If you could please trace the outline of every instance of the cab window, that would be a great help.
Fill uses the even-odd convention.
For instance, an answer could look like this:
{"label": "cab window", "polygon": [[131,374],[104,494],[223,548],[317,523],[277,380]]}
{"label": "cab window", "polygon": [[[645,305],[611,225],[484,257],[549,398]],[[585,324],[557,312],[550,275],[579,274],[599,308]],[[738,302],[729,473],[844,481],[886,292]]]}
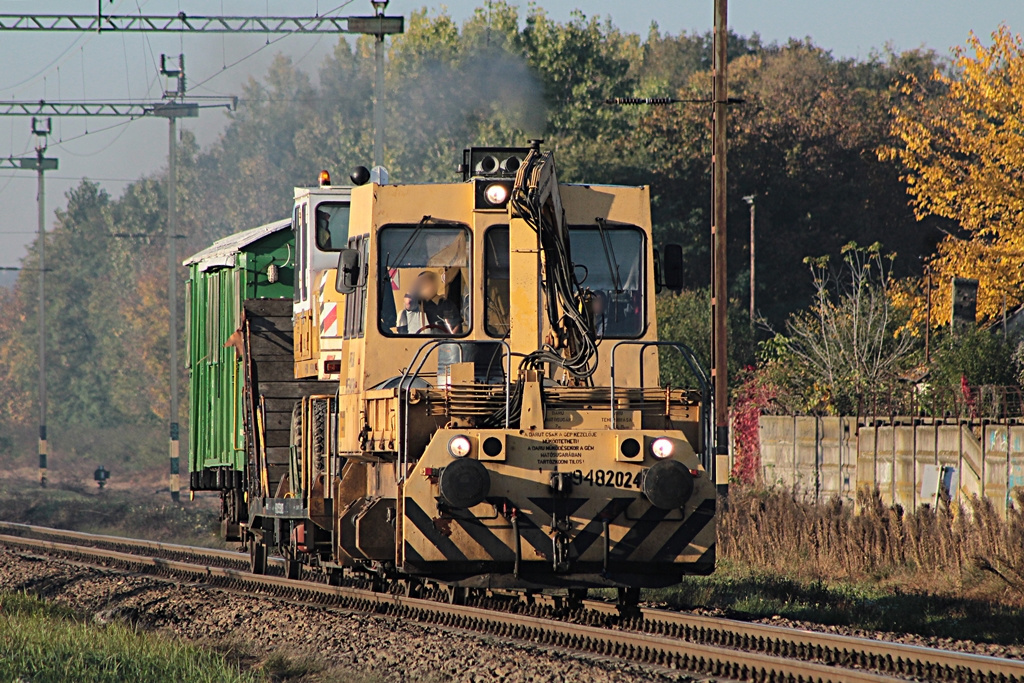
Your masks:
{"label": "cab window", "polygon": [[488,335],[503,339],[508,336],[510,328],[510,280],[509,257],[509,226],[496,226],[488,230],[485,236],[485,303],[485,328]]}
{"label": "cab window", "polygon": [[348,246],[348,240],[350,205],[346,203],[322,202],[316,205],[315,214],[315,225],[316,245],[320,251],[340,251]]}
{"label": "cab window", "polygon": [[593,299],[592,307],[595,318],[595,328],[598,338],[630,338],[642,336],[645,327],[644,284],[644,236],[641,230],[631,227],[606,225],[603,230],[596,227],[574,227],[570,229],[571,251],[574,264],[585,267],[585,274],[577,273],[583,280],[582,287],[591,291]]}
{"label": "cab window", "polygon": [[471,321],[470,308],[471,276],[469,267],[471,246],[469,231],[462,227],[421,224],[410,226],[385,226],[379,232],[379,328],[385,334],[392,336],[463,336],[470,331]]}
{"label": "cab window", "polygon": [[[606,226],[603,231],[596,226],[570,226],[571,255],[584,289],[590,290],[595,314],[595,328],[598,338],[633,338],[641,336],[645,330],[644,273],[644,233],[633,226]],[[485,234],[485,330],[491,337],[506,338],[509,330],[509,230],[507,226],[495,226]]]}

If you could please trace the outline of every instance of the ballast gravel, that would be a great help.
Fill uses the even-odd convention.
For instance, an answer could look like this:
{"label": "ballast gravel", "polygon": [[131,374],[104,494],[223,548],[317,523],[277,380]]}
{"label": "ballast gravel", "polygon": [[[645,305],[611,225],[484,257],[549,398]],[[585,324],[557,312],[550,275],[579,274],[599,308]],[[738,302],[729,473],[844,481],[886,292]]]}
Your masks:
{"label": "ballast gravel", "polygon": [[571,655],[548,648],[512,642],[384,617],[286,603],[274,598],[260,598],[159,579],[91,568],[51,558],[39,559],[14,551],[0,550],[0,591],[27,591],[105,623],[119,619],[152,631],[231,653],[247,666],[273,668],[273,661],[287,661],[292,674],[283,680],[374,682],[378,681],[467,682],[559,682],[694,681],[687,675],[622,663],[603,658]]}

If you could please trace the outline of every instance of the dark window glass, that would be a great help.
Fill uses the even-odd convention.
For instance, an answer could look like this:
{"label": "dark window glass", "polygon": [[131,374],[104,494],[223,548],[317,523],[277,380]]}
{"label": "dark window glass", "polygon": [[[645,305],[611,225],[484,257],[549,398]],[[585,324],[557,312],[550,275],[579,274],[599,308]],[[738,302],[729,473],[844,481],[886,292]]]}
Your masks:
{"label": "dark window glass", "polygon": [[307,297],[306,289],[307,285],[307,260],[306,205],[302,203],[301,207],[296,207],[293,222],[296,237],[295,241],[297,256],[297,280],[295,290],[295,300],[300,301],[305,301]]}
{"label": "dark window glass", "polygon": [[[345,338],[363,337],[365,332],[366,298],[366,285],[358,286],[355,292],[345,295],[345,310],[344,333]],[[361,254],[360,264],[366,264],[368,245],[367,235],[354,237],[349,240],[348,248],[355,249]]]}
{"label": "dark window glass", "polygon": [[322,202],[316,206],[315,212],[316,242],[318,249],[322,251],[339,251],[347,247],[348,241],[350,207],[349,203],[334,203]]}
{"label": "dark window glass", "polygon": [[495,226],[488,230],[485,236],[485,330],[491,336],[504,339],[509,333],[510,291],[509,258],[509,226]]}
{"label": "dark window glass", "polygon": [[379,234],[379,327],[387,335],[462,336],[468,332],[471,324],[470,310],[471,275],[469,266],[470,238],[467,230],[454,226],[419,225],[415,226],[391,226],[382,228]]}

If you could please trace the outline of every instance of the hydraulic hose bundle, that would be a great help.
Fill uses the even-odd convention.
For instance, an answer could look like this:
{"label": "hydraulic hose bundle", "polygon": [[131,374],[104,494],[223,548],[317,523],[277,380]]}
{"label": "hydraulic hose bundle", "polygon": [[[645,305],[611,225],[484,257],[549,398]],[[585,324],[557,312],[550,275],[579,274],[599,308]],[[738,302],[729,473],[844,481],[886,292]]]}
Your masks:
{"label": "hydraulic hose bundle", "polygon": [[579,284],[576,280],[571,255],[569,234],[559,196],[553,156],[550,152],[541,153],[535,145],[517,173],[510,201],[514,216],[522,218],[538,235],[543,258],[544,286],[546,294],[546,311],[551,330],[552,343],[546,343],[539,349],[527,355],[520,367],[537,367],[545,363],[561,367],[578,381],[587,381],[596,369],[597,349],[592,332],[593,325]]}

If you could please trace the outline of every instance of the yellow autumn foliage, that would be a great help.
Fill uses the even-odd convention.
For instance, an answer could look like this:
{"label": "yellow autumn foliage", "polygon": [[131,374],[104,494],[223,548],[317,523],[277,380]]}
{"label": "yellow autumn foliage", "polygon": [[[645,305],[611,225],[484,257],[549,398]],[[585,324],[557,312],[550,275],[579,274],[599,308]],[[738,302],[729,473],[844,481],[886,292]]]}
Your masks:
{"label": "yellow autumn foliage", "polygon": [[[951,276],[979,279],[978,314],[983,319],[1000,315],[1004,298],[1010,307],[1024,302],[1024,40],[1003,24],[992,35],[992,44],[987,46],[972,32],[966,47],[956,48],[953,73],[935,72],[927,84],[910,79],[903,86],[904,101],[893,110],[892,132],[897,144],[881,150],[880,157],[901,161],[907,171],[903,175],[918,220],[934,215],[956,221],[967,233],[966,239],[949,234],[940,243],[928,265],[933,276],[932,325],[949,322],[951,301],[949,286]],[[923,323],[925,316],[925,288],[920,284],[904,289],[896,298],[913,310],[912,325]]]}

